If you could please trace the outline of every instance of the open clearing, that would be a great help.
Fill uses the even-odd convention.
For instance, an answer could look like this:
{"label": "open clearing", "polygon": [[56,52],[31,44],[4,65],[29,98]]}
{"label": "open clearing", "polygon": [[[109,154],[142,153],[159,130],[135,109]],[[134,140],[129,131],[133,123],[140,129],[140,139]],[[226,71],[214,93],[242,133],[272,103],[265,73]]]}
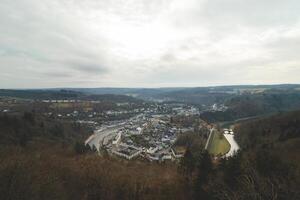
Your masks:
{"label": "open clearing", "polygon": [[216,156],[219,155],[223,155],[229,152],[230,148],[231,148],[230,144],[224,136],[220,133],[216,131],[213,131],[209,141],[207,149],[209,153]]}

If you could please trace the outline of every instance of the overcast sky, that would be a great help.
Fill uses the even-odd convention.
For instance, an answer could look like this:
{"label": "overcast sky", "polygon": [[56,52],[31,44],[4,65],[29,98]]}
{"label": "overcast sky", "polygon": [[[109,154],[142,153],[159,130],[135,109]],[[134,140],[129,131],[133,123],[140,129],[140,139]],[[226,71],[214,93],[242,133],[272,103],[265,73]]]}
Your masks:
{"label": "overcast sky", "polygon": [[154,87],[252,84],[300,83],[300,0],[295,0],[0,0],[0,88],[32,88],[55,87]]}

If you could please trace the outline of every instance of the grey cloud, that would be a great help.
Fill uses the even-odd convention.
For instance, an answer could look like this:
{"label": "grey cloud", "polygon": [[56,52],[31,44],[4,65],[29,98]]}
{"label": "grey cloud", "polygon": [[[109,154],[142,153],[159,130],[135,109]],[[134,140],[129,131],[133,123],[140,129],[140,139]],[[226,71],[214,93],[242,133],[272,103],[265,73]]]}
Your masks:
{"label": "grey cloud", "polygon": [[44,78],[57,78],[61,79],[64,78],[62,79],[67,78],[71,78],[72,76],[71,74],[67,72],[55,71],[51,71],[43,73]]}
{"label": "grey cloud", "polygon": [[[155,81],[156,86],[163,85],[182,86],[186,84],[203,85],[218,83],[222,84],[264,82],[271,82],[274,76],[278,82],[296,82],[300,61],[298,54],[300,45],[300,2],[296,0],[202,0],[159,0],[155,1],[143,0],[112,0],[104,1],[92,0],[88,1],[70,0],[24,0],[20,1],[2,0],[0,7],[0,69],[1,87],[40,86],[55,87],[59,85],[68,86],[75,82],[87,86],[151,86]],[[142,57],[136,56],[145,51]]]}
{"label": "grey cloud", "polygon": [[273,56],[272,55],[273,60],[280,61],[286,60],[291,61],[296,61],[300,62],[299,54],[300,50],[300,35],[296,37],[280,37],[275,40],[276,41],[271,41],[265,44],[265,46],[266,50],[270,51],[270,52]]}
{"label": "grey cloud", "polygon": [[175,55],[172,53],[168,53],[164,55],[161,57],[162,62],[163,61],[168,62],[172,62],[177,60]]}
{"label": "grey cloud", "polygon": [[255,26],[261,26],[288,25],[296,22],[299,20],[299,16],[300,2],[296,0],[290,0],[286,1],[278,0],[253,0],[249,1],[235,0],[229,0],[225,1],[219,0],[212,1],[206,1],[202,9],[202,13],[205,17],[219,20],[220,23],[225,23],[225,24],[233,22],[239,22],[244,24],[238,24],[236,25],[241,25],[245,24]]}
{"label": "grey cloud", "polygon": [[187,12],[180,12],[178,16],[174,18],[177,25],[184,26],[190,26],[194,25],[203,26],[207,25],[211,28],[216,27],[221,27],[224,29],[238,28],[242,26],[259,27],[265,28],[268,27],[284,25],[285,26],[294,24],[299,21],[300,2],[297,0],[247,0],[249,1],[241,0],[205,0],[194,3],[193,7]]}
{"label": "grey cloud", "polygon": [[101,66],[96,63],[71,63],[70,65],[72,69],[78,70],[78,71],[91,74],[101,74],[105,72],[106,72],[107,69],[106,68]]}
{"label": "grey cloud", "polygon": [[[26,87],[30,86],[35,87],[39,86],[38,82],[42,87],[46,82],[50,86],[54,86],[60,82],[66,83],[84,75],[95,76],[99,76],[108,71],[102,63],[104,59],[102,49],[95,48],[98,44],[94,42],[81,31],[77,28],[81,27],[80,23],[73,19],[72,13],[67,13],[65,8],[57,1],[46,1],[26,0],[19,2],[3,0],[0,6],[0,66],[1,74],[9,74],[17,79],[9,79],[0,74],[1,79],[6,81],[4,84],[1,80],[2,87],[13,86]],[[26,82],[26,84],[20,84],[21,81]],[[102,42],[103,48],[106,42]]]}

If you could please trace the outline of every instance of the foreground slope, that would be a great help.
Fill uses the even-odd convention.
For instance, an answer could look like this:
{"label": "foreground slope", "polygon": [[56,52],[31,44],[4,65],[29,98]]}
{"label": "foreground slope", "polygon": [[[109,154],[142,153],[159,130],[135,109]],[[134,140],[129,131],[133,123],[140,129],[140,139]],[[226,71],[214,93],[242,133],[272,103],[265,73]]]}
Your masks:
{"label": "foreground slope", "polygon": [[299,167],[299,126],[300,112],[292,112],[256,121],[250,121],[236,126],[237,139],[240,143],[241,152],[230,158],[213,161],[207,152],[190,146],[191,142],[187,142],[187,150],[184,157],[178,164],[172,163],[150,163],[136,160],[131,162],[106,156],[100,157],[91,150],[86,148],[80,143],[89,130],[59,121],[46,119],[41,116],[25,113],[21,115],[3,115],[0,119],[0,134],[1,138],[0,155],[0,195],[1,199],[102,199],[200,199],[288,199],[295,200],[300,198]]}

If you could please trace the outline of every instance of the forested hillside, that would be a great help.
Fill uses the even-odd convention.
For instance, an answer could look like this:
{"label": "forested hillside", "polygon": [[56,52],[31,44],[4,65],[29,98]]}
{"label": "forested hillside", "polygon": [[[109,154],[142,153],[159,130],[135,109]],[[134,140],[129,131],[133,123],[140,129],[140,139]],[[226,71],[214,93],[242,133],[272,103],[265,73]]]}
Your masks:
{"label": "forested hillside", "polygon": [[237,133],[236,138],[239,144],[245,149],[252,150],[250,149],[261,148],[272,149],[272,151],[276,152],[286,160],[289,158],[289,160],[300,165],[299,152],[300,154],[300,111],[293,111],[295,112],[284,113],[276,115],[266,118],[255,120],[237,125],[235,129]]}
{"label": "forested hillside", "polygon": [[233,97],[226,100],[225,104],[229,109],[225,111],[205,112],[202,114],[202,118],[206,120],[211,122],[228,121],[236,120],[236,119],[268,114],[294,110],[300,109],[300,92],[295,91],[275,90],[269,90],[263,93],[255,94],[245,94]]}
{"label": "forested hillside", "polygon": [[[300,198],[299,187],[300,183],[299,168],[297,156],[299,155],[299,127],[300,111],[288,114],[277,116],[260,121],[249,122],[236,127],[237,136],[243,150],[232,158],[215,160],[204,150],[195,146],[203,146],[201,137],[194,134],[185,137],[178,141],[181,145],[186,145],[187,150],[183,159],[178,163],[151,163],[140,160],[128,161],[122,159],[111,157],[102,152],[102,156],[98,156],[93,150],[84,147],[82,142],[84,137],[89,131],[86,127],[78,127],[74,125],[53,120],[47,120],[31,113],[15,116],[1,115],[0,120],[0,134],[1,138],[0,155],[0,193],[1,199],[39,199],[107,199],[111,200],[118,199],[193,199],[197,200],[206,199],[226,200],[237,199],[286,199],[295,200]],[[288,157],[280,151],[285,149],[289,152],[293,152],[294,157]],[[256,138],[254,143],[251,138]]]}
{"label": "forested hillside", "polygon": [[42,116],[33,112],[26,112],[23,114],[16,114],[10,115],[4,114],[0,114],[0,142],[1,146],[13,145],[26,147],[28,145],[32,143],[37,145],[43,141],[59,143],[65,143],[72,144],[77,141],[82,141],[89,136],[92,130],[85,126],[81,124],[77,123],[66,122],[48,118]]}
{"label": "forested hillside", "polygon": [[90,132],[89,128],[78,124],[72,124],[46,119],[33,113],[25,113],[22,115],[15,115],[13,116],[4,114],[0,116],[0,192],[0,199],[26,199],[30,200],[53,199],[135,199],[185,199],[188,195],[188,190],[186,190],[182,177],[178,174],[176,165],[166,164],[161,165],[138,161],[128,161],[104,156],[100,157],[93,150],[88,148],[83,145],[83,141],[89,136]]}

